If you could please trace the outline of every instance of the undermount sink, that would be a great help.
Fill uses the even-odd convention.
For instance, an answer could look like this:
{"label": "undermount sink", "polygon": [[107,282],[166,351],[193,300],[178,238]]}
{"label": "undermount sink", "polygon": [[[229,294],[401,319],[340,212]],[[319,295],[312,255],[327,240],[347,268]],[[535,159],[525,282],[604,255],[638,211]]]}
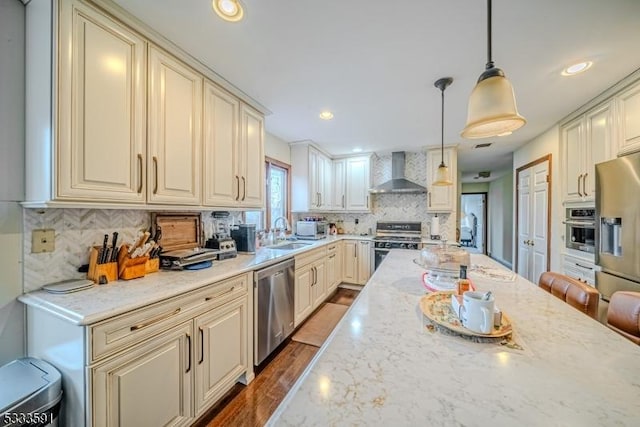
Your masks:
{"label": "undermount sink", "polygon": [[308,243],[292,242],[293,243],[279,244],[281,245],[268,246],[269,249],[280,250],[293,250],[302,248],[307,246],[311,244],[312,243]]}

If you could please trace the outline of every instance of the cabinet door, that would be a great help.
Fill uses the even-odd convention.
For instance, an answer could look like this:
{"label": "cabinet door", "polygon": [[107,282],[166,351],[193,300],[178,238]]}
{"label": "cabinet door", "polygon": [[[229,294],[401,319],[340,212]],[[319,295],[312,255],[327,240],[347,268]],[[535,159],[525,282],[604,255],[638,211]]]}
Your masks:
{"label": "cabinet door", "polygon": [[345,240],[343,248],[343,281],[348,283],[352,283],[354,284],[358,283],[358,241],[352,240]]}
{"label": "cabinet door", "polygon": [[314,277],[312,283],[312,298],[313,302],[312,305],[313,309],[317,308],[325,299],[327,294],[326,289],[326,271],[325,260],[321,260],[313,264],[313,269],[312,269]]}
{"label": "cabinet door", "polygon": [[326,263],[326,278],[327,296],[333,293],[339,284],[341,280],[341,258],[341,252],[339,249],[340,245],[339,242],[329,248]]}
{"label": "cabinet door", "polygon": [[618,96],[618,106],[620,118],[620,145],[618,154],[620,155],[638,151],[640,148],[640,82],[633,87]]}
{"label": "cabinet door", "polygon": [[314,275],[312,271],[312,264],[311,264],[295,271],[295,278],[294,321],[294,326],[296,327],[309,316],[313,310],[312,303],[312,284],[314,281]]}
{"label": "cabinet door", "polygon": [[192,342],[192,322],[189,321],[173,328],[120,355],[90,369],[93,407],[92,422],[94,426],[147,427],[186,425],[192,418],[191,398],[193,361]]}
{"label": "cabinet door", "polygon": [[312,210],[318,209],[320,205],[320,201],[319,182],[321,170],[320,165],[320,158],[321,154],[316,150],[312,148],[309,148],[308,161],[309,175],[308,179],[309,185],[309,209]]}
{"label": "cabinet door", "polygon": [[265,173],[264,144],[264,119],[262,115],[248,106],[241,104],[241,126],[240,147],[238,156],[240,161],[242,195],[239,202],[245,207],[263,208],[265,187],[264,183]]}
{"label": "cabinet door", "polygon": [[197,73],[173,57],[152,46],[149,50],[149,89],[149,150],[150,164],[148,168],[148,201],[155,203],[184,204],[200,205],[201,159],[201,121],[202,99],[202,77]]}
{"label": "cabinet door", "polygon": [[362,211],[366,211],[370,210],[369,201],[369,190],[371,186],[370,177],[370,159],[367,157],[358,157],[356,158],[348,158],[346,161],[346,210]]}
{"label": "cabinet door", "polygon": [[208,206],[237,206],[239,199],[242,195],[240,173],[238,169],[239,162],[237,149],[240,103],[236,98],[209,82],[205,82],[204,96],[204,135],[203,148],[204,162],[203,203]]}
{"label": "cabinet door", "polygon": [[[427,153],[427,171],[428,183],[427,206],[427,212],[436,213],[445,213],[455,211],[455,199],[457,192],[456,178],[457,164],[457,157],[454,148],[445,148],[443,153],[441,149],[435,150],[429,150]],[[436,180],[438,168],[443,159],[449,171],[449,178],[454,184],[450,186],[435,186],[431,184]]]}
{"label": "cabinet door", "polygon": [[594,111],[587,114],[586,119],[585,158],[585,165],[584,174],[582,180],[582,191],[586,200],[595,200],[595,165],[602,162],[612,159],[614,151],[611,146],[613,140],[612,135],[612,104],[608,103]]}
{"label": "cabinet door", "polygon": [[238,378],[247,368],[247,335],[248,331],[247,302],[248,297],[244,296],[221,306],[195,319],[196,342],[195,349],[195,406],[196,416],[200,415],[233,386]]}
{"label": "cabinet door", "polygon": [[564,126],[562,130],[563,158],[564,201],[575,201],[582,200],[583,195],[584,157],[584,118],[580,117]]}
{"label": "cabinet door", "polygon": [[60,8],[60,32],[62,39],[59,45],[58,130],[57,192],[56,197],[64,199],[113,201],[118,202],[145,202],[144,170],[146,159],[146,112],[145,108],[146,92],[146,43],[127,29],[79,2],[63,2]]}
{"label": "cabinet door", "polygon": [[357,251],[358,249],[358,284],[364,285],[369,279],[371,275],[371,241],[359,241]]}
{"label": "cabinet door", "polygon": [[345,176],[346,172],[345,170],[346,162],[343,158],[342,160],[336,160],[332,162],[333,169],[332,172],[332,190],[331,195],[332,203],[331,210],[344,210],[346,207],[346,196],[345,192],[346,186]]}

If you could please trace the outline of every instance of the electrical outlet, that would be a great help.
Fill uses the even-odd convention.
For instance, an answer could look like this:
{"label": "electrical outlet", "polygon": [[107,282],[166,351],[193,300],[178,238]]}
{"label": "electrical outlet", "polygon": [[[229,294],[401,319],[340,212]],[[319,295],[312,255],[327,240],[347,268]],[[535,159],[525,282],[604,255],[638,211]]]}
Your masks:
{"label": "electrical outlet", "polygon": [[42,253],[53,252],[55,249],[55,229],[37,229],[32,231],[32,242],[31,253]]}

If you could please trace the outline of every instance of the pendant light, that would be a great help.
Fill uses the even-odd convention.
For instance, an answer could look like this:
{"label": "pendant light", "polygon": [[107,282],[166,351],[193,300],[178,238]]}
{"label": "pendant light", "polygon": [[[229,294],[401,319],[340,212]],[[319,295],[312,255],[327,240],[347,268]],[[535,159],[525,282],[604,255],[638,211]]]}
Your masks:
{"label": "pendant light", "polygon": [[434,84],[434,86],[441,90],[441,162],[436,173],[436,180],[431,184],[435,186],[449,186],[453,184],[449,177],[449,170],[444,161],[444,91],[453,81],[453,79],[449,77],[438,79]]}
{"label": "pendant light", "polygon": [[491,33],[492,11],[492,0],[487,0],[487,8],[488,12],[487,27],[488,35],[487,39],[488,59],[485,70],[480,76],[469,98],[467,124],[461,133],[462,137],[472,139],[507,135],[524,125],[527,121],[518,113],[512,85],[502,70],[494,66],[492,59]]}

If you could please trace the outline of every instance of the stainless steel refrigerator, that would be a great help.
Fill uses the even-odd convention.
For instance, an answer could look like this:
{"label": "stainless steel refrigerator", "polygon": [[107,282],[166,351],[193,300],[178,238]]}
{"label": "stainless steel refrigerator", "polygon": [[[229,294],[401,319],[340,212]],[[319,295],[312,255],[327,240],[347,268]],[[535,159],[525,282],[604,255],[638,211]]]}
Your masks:
{"label": "stainless steel refrigerator", "polygon": [[596,264],[600,266],[602,271],[596,273],[596,286],[604,299],[609,300],[614,292],[623,290],[640,291],[640,153],[635,153],[596,165]]}

